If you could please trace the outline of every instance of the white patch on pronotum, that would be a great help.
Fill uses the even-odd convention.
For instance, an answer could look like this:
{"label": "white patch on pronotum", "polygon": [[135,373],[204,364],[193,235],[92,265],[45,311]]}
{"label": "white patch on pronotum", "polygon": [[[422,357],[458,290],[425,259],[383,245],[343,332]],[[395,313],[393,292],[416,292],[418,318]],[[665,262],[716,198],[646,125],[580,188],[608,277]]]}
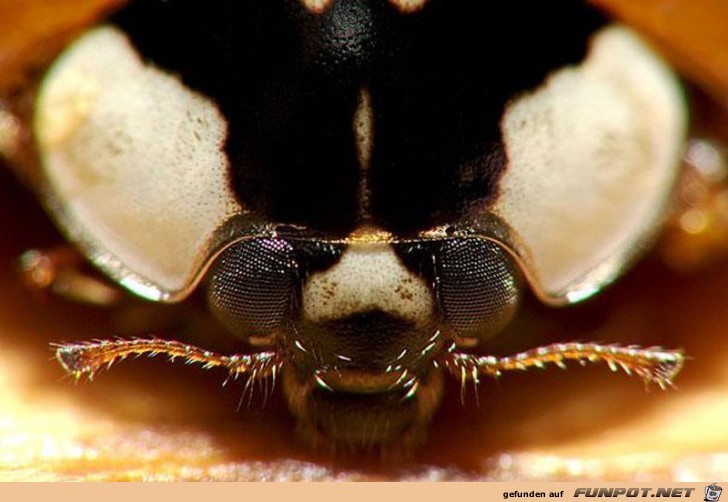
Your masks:
{"label": "white patch on pronotum", "polygon": [[360,167],[359,206],[360,215],[366,220],[370,215],[370,202],[369,171],[372,152],[374,141],[374,119],[371,101],[371,96],[366,88],[362,88],[360,92],[359,101],[354,117],[352,126],[355,139],[355,143]]}
{"label": "white patch on pronotum", "polygon": [[522,246],[521,252],[535,286],[547,301],[570,302],[582,299],[616,277],[620,269],[637,254],[657,229],[678,170],[685,130],[686,114],[682,95],[673,74],[627,29],[612,27],[599,32],[594,39],[588,57],[582,65],[565,68],[551,75],[542,87],[515,100],[507,106],[501,126],[509,162],[501,183],[501,194],[493,210],[512,227]]}
{"label": "white patch on pronotum", "polygon": [[143,62],[123,32],[113,27],[101,27],[90,32],[69,48],[52,67],[39,92],[35,128],[46,179],[46,197],[67,233],[84,247],[95,263],[123,284],[143,296],[163,300],[188,287],[206,258],[215,231],[233,215],[241,211],[228,182],[228,163],[224,150],[227,128],[225,119],[211,100],[185,87],[179,78]]}
{"label": "white patch on pronotum", "polygon": [[361,88],[358,105],[354,115],[353,128],[356,144],[358,159],[362,169],[368,169],[370,163],[374,139],[374,120],[370,94],[366,88]]}
{"label": "white patch on pronotum", "polygon": [[434,305],[431,289],[424,280],[408,271],[396,255],[392,247],[388,243],[374,242],[370,243],[359,242],[350,244],[336,265],[325,271],[313,274],[303,289],[303,312],[306,318],[312,321],[323,321],[337,319],[358,313],[379,310],[413,322],[418,322],[431,316]]}

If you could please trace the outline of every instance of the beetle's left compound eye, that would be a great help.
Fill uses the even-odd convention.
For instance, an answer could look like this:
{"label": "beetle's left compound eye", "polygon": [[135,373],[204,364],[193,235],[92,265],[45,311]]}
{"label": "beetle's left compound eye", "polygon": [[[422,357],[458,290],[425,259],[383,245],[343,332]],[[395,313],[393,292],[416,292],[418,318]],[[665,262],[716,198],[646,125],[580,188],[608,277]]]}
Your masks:
{"label": "beetle's left compound eye", "polygon": [[440,304],[447,324],[461,337],[484,339],[496,334],[509,322],[515,313],[520,295],[519,289],[520,274],[515,262],[505,249],[493,242],[485,240],[468,238],[447,240],[443,242],[438,254],[438,268]]}
{"label": "beetle's left compound eye", "polygon": [[231,332],[243,338],[270,334],[283,325],[289,316],[293,299],[294,277],[295,264],[291,245],[283,239],[264,239],[260,238],[241,242],[232,246],[221,254],[210,272],[210,281],[207,293],[208,302],[213,313]]}

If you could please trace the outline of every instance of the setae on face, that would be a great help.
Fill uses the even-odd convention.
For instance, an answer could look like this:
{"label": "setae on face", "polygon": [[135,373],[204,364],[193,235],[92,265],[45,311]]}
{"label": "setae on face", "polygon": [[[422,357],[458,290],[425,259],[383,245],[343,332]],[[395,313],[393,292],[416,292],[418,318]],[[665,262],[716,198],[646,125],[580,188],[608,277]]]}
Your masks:
{"label": "setae on face", "polygon": [[[214,2],[204,8],[179,1],[163,2],[137,0],[70,43],[42,77],[27,124],[36,140],[30,148],[40,198],[65,235],[113,282],[148,301],[171,305],[203,290],[213,317],[232,335],[252,348],[231,357],[181,342],[152,338],[61,345],[57,358],[77,378],[129,354],[160,353],[226,369],[254,384],[278,380],[306,442],[338,448],[410,446],[420,443],[452,375],[465,385],[507,371],[570,361],[600,361],[666,387],[684,362],[680,351],[562,342],[505,357],[493,357],[483,350],[517,316],[519,301],[529,288],[546,305],[569,305],[593,296],[620,276],[656,236],[678,173],[686,123],[683,97],[672,73],[633,32],[613,26],[579,1],[540,8],[526,20],[517,6],[488,6],[441,2]],[[528,41],[503,47],[503,26]],[[158,37],[155,28],[164,25],[166,36]]]}

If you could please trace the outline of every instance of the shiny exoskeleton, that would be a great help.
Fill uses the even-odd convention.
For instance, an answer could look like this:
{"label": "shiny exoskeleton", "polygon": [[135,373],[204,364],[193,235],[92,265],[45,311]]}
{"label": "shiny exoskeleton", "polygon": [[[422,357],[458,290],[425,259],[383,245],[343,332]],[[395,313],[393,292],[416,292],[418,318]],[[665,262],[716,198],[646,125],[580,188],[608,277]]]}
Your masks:
{"label": "shiny exoskeleton", "polygon": [[[630,31],[610,25],[583,2],[493,2],[446,0],[133,0],[103,25],[84,34],[54,63],[39,90],[33,127],[44,178],[39,191],[58,223],[103,271],[133,292],[154,301],[179,302],[201,283],[214,316],[234,335],[268,351],[263,355],[213,360],[235,372],[267,379],[281,370],[286,397],[307,439],[345,445],[411,443],[418,440],[441,398],[443,373],[450,372],[463,379],[565,359],[616,361],[649,380],[669,383],[681,360],[677,353],[566,345],[527,354],[517,362],[467,355],[463,351],[498,333],[515,315],[525,278],[544,302],[563,305],[586,298],[617,277],[655,232],[675,177],[685,121],[680,91],[669,71]],[[94,372],[102,356],[147,349],[116,346],[77,345],[58,354],[72,373]],[[214,356],[155,340],[153,348],[211,364]]]}

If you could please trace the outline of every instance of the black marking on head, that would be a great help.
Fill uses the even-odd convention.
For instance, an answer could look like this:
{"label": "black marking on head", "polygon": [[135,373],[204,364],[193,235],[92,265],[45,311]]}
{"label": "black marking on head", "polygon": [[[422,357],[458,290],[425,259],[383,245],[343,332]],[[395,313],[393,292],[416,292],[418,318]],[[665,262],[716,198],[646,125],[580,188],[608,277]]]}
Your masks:
{"label": "black marking on head", "polygon": [[506,162],[498,127],[505,103],[516,94],[539,85],[551,70],[583,59],[588,38],[604,21],[580,0],[554,2],[487,2],[432,0],[416,12],[404,14],[394,3],[382,0],[336,0],[321,13],[313,13],[299,0],[212,0],[203,4],[189,0],[135,0],[115,18],[143,54],[156,64],[180,75],[187,85],[217,100],[231,127],[226,148],[232,164],[234,189],[243,204],[270,220],[302,224],[331,234],[345,235],[352,231],[358,220],[359,166],[352,124],[361,88],[369,89],[377,134],[370,165],[371,212],[375,225],[403,234],[467,217],[470,210],[481,210],[493,197]]}

